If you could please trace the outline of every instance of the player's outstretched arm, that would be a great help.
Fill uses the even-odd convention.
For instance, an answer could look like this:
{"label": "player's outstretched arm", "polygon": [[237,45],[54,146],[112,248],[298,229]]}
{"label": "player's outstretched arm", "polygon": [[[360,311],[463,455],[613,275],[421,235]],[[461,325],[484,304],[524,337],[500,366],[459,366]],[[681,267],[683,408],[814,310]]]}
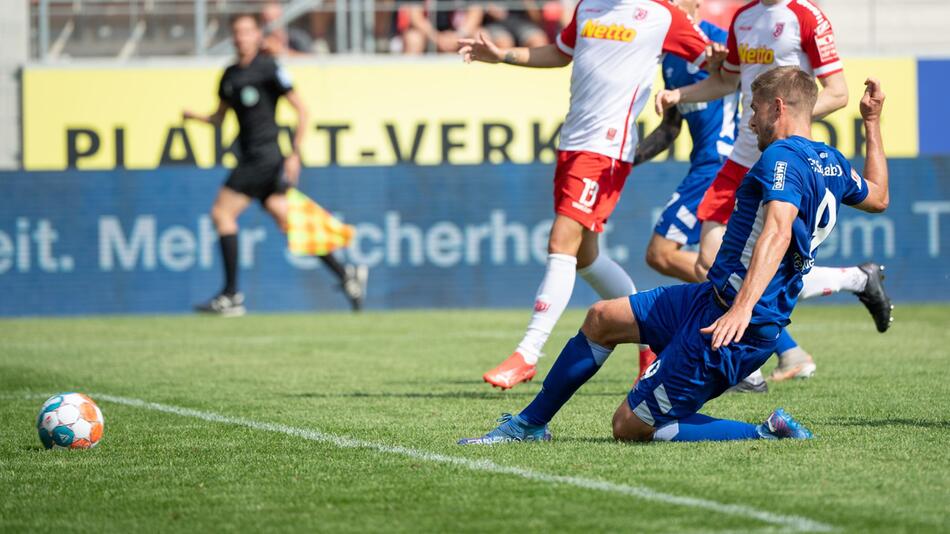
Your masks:
{"label": "player's outstretched arm", "polygon": [[652,159],[671,146],[680,133],[683,118],[676,107],[665,110],[661,124],[639,143],[635,154],[635,158],[633,164],[635,166]]}
{"label": "player's outstretched arm", "polygon": [[834,112],[847,106],[849,100],[847,82],[843,72],[838,72],[819,79],[822,88],[818,96],[812,115],[814,119],[820,119]]}
{"label": "player's outstretched arm", "polygon": [[661,90],[656,94],[655,105],[657,114],[662,114],[664,110],[681,103],[707,102],[720,99],[736,91],[739,87],[741,78],[740,74],[731,72],[722,68],[723,59],[727,51],[720,43],[711,43],[707,49],[707,66],[710,75],[705,79],[694,84],[671,90]]}
{"label": "player's outstretched arm", "polygon": [[504,63],[521,66],[539,68],[564,67],[572,61],[570,57],[560,52],[555,44],[551,44],[533,48],[519,47],[503,50],[496,46],[483,32],[479,32],[473,39],[459,39],[460,48],[458,52],[466,63],[476,61],[488,63]]}
{"label": "player's outstretched arm", "polygon": [[217,109],[213,114],[209,115],[196,114],[188,110],[183,111],[182,116],[184,120],[196,120],[217,126],[221,124],[229,107],[225,101],[221,100]]}
{"label": "player's outstretched arm", "polygon": [[864,122],[866,142],[866,156],[864,170],[864,177],[867,183],[868,193],[866,199],[854,207],[869,212],[883,212],[889,205],[889,176],[886,157],[883,146],[880,123],[883,106],[886,96],[882,88],[880,81],[875,78],[868,78],[865,83],[866,89],[860,103],[860,111]]}
{"label": "player's outstretched arm", "polygon": [[762,232],[755,245],[747,274],[737,295],[728,311],[712,324],[705,328],[701,329],[701,333],[712,334],[711,347],[716,350],[735,341],[740,341],[751,320],[753,309],[777,271],[782,259],[786,253],[791,240],[793,223],[798,213],[798,207],[788,202],[774,200],[765,204],[765,220]]}

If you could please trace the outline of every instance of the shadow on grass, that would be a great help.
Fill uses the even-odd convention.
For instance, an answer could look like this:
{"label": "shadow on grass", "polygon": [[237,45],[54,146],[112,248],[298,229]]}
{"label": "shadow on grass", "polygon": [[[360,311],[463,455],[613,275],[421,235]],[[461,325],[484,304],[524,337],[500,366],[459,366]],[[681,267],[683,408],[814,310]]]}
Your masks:
{"label": "shadow on grass", "polygon": [[[391,392],[355,392],[333,393],[322,393],[310,392],[285,394],[286,397],[297,398],[396,398],[419,399],[461,399],[494,400],[517,397],[522,398],[532,398],[538,393],[534,391],[483,391],[479,392],[471,391],[450,391],[448,392],[407,392],[403,393]],[[578,392],[573,397],[618,397],[616,392]]]}
{"label": "shadow on grass", "polygon": [[855,418],[848,419],[828,420],[822,423],[830,425],[865,427],[903,427],[926,428],[950,429],[950,421],[924,421],[908,419],[874,419],[866,420]]}

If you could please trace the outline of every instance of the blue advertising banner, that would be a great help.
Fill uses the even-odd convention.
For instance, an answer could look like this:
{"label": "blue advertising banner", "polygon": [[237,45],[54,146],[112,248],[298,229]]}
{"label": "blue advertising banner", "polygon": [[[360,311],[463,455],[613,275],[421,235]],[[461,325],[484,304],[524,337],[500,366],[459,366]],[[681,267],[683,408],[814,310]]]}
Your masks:
{"label": "blue advertising banner", "polygon": [[[102,313],[183,312],[220,290],[222,279],[216,235],[207,210],[227,171],[169,167],[145,171],[0,172],[0,316]],[[542,272],[552,211],[552,168],[547,165],[483,165],[469,166],[403,166],[360,168],[312,168],[304,171],[300,189],[357,228],[357,237],[344,256],[371,268],[367,305],[374,309],[437,307],[530,307]],[[892,207],[882,216],[843,209],[834,232],[819,251],[821,265],[852,265],[872,259],[887,264],[888,287],[896,301],[950,301],[950,158],[892,161]],[[289,256],[283,234],[257,205],[240,219],[240,284],[252,311],[345,309],[346,302],[318,260]],[[630,272],[640,289],[673,282],[651,271],[642,260],[653,222],[688,166],[664,162],[636,169],[603,239],[607,250]],[[571,304],[582,307],[597,299],[580,279]]]}

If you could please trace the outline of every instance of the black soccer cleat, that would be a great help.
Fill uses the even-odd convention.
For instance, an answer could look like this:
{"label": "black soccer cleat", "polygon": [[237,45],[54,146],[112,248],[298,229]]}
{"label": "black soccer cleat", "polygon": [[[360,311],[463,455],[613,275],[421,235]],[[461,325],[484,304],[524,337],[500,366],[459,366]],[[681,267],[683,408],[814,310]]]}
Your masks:
{"label": "black soccer cleat", "polygon": [[244,296],[240,293],[236,293],[232,295],[221,293],[211,299],[206,303],[195,306],[195,311],[203,313],[218,315],[224,317],[235,317],[245,315],[246,309],[243,304],[244,302]]}
{"label": "black soccer cleat", "polygon": [[353,311],[361,311],[366,292],[368,281],[368,268],[364,265],[347,265],[345,269],[347,274],[342,282],[342,290],[350,302]]}
{"label": "black soccer cleat", "polygon": [[893,321],[892,312],[893,306],[883,286],[884,274],[884,266],[869,262],[857,266],[869,277],[864,291],[854,293],[868,310],[874,320],[877,330],[883,334],[890,326]]}

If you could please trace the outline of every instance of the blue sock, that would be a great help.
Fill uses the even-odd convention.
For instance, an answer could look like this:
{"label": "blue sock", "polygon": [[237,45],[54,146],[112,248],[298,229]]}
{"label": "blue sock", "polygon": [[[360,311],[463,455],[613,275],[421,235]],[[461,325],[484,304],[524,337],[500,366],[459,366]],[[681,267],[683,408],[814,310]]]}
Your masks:
{"label": "blue sock", "polygon": [[520,417],[528,423],[535,425],[547,424],[560,409],[584,383],[593,377],[613,350],[590,342],[581,331],[576,336],[569,340],[555,362],[543,383],[542,389],[531,403],[520,413]]}
{"label": "blue sock", "polygon": [[670,423],[656,430],[654,440],[659,441],[691,442],[700,441],[722,441],[735,440],[760,439],[757,429],[757,425],[737,421],[713,418],[699,413],[695,413],[689,416]]}
{"label": "blue sock", "polygon": [[793,339],[786,329],[783,329],[777,341],[777,344],[775,348],[775,353],[780,354],[798,346],[797,342]]}

